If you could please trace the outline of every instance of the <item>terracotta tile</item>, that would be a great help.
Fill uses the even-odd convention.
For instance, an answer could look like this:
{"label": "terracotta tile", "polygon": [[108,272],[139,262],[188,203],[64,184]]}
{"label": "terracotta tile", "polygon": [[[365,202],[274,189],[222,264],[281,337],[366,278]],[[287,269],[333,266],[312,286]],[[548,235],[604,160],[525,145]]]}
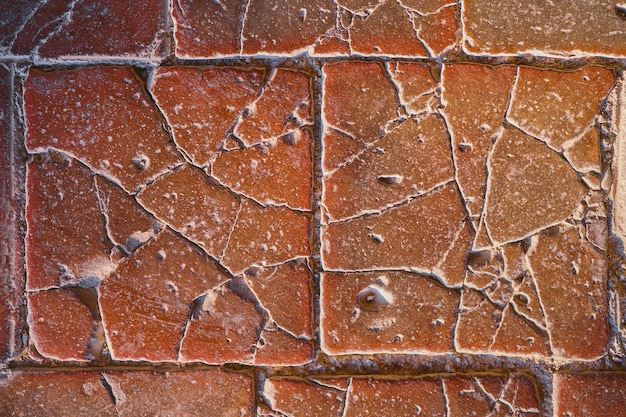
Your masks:
{"label": "terracotta tile", "polygon": [[237,54],[240,50],[242,23],[242,17],[246,8],[248,0],[231,0],[226,3],[209,0],[179,0],[172,9],[172,14],[175,24],[176,54],[181,57],[212,57]]}
{"label": "terracotta tile", "polygon": [[419,12],[424,15],[436,13],[440,9],[451,4],[450,0],[400,0],[399,3],[405,7]]}
{"label": "terracotta tile", "polygon": [[311,154],[312,140],[310,132],[306,130],[297,130],[293,133],[271,142],[248,148],[235,150],[221,153],[211,166],[212,176],[236,192],[247,196],[262,204],[285,205],[291,208],[302,210],[310,210],[311,204],[312,166],[312,158]]}
{"label": "terracotta tile", "polygon": [[197,299],[181,345],[179,360],[186,362],[191,361],[199,361],[211,364],[221,364],[230,362],[249,363],[253,361],[259,339],[260,330],[263,324],[261,312],[257,309],[249,289],[242,282],[237,283],[232,282],[209,290],[201,297]]}
{"label": "terracotta tile", "polygon": [[202,247],[214,258],[220,258],[227,244],[230,232],[236,220],[240,204],[237,198],[230,192],[217,184],[216,181],[198,169],[186,165],[161,177],[141,192],[137,197],[138,201],[158,218],[176,230]]}
{"label": "terracotta tile", "polygon": [[570,216],[585,195],[585,189],[579,181],[576,174],[560,155],[546,147],[543,143],[516,130],[506,129],[496,143],[490,158],[489,168],[490,176],[486,200],[485,221],[490,235],[495,243],[505,243],[520,240],[540,230],[563,221]]}
{"label": "terracotta tile", "polygon": [[127,67],[110,67],[99,66],[66,71],[52,72],[31,71],[25,86],[25,110],[28,127],[26,145],[31,152],[41,149],[57,149],[73,155],[96,171],[119,183],[129,192],[134,192],[151,180],[181,163],[159,121],[156,106],[152,105],[147,93],[131,69]]}
{"label": "terracotta tile", "polygon": [[513,356],[528,356],[532,355],[549,356],[551,352],[549,342],[548,335],[545,329],[540,329],[531,322],[525,319],[525,317],[517,313],[513,308],[509,307],[504,309],[497,331],[494,336],[493,341],[489,349],[490,352],[510,355]]}
{"label": "terracotta tile", "polygon": [[[225,68],[178,67],[162,68],[156,70],[150,90],[172,129],[176,143],[180,146],[196,165],[205,166],[219,153],[230,130],[243,113],[245,107],[254,102],[260,92],[260,86],[264,73],[258,69]],[[208,1],[207,8],[215,7],[214,3]],[[181,2],[184,8],[188,2]]]}
{"label": "terracotta tile", "polygon": [[245,271],[244,277],[250,288],[255,294],[263,308],[267,310],[272,320],[281,328],[298,337],[311,337],[311,319],[312,311],[310,286],[312,278],[311,272],[305,262],[295,261],[271,268],[251,268]]}
{"label": "terracotta tile", "polygon": [[466,199],[469,212],[475,216],[481,213],[483,205],[487,179],[487,173],[485,169],[487,158],[493,146],[493,140],[503,122],[508,104],[510,91],[513,84],[516,70],[512,67],[500,67],[495,69],[485,66],[465,64],[444,65],[443,74],[443,88],[442,97],[445,107],[442,111],[447,120],[452,138],[452,147],[457,168],[456,177]]}
{"label": "terracotta tile", "polygon": [[395,61],[387,64],[387,71],[398,87],[398,95],[402,104],[405,106],[405,111],[409,114],[414,115],[427,111],[431,111],[439,105],[436,95],[437,84],[431,73],[431,68],[425,65]]}
{"label": "terracotta tile", "polygon": [[532,378],[524,375],[514,375],[510,377],[502,395],[502,400],[512,405],[516,409],[525,412],[539,415],[541,407],[540,407],[538,390]]}
{"label": "terracotta tile", "polygon": [[614,1],[602,0],[592,2],[584,1],[570,2],[559,0],[550,4],[538,1],[522,2],[511,0],[502,1],[490,0],[472,0],[463,4],[463,18],[466,35],[464,47],[471,53],[504,55],[530,53],[539,55],[566,56],[588,54],[595,55],[626,56],[626,45],[623,41],[625,34],[624,24],[619,9]]}
{"label": "terracotta tile", "polygon": [[607,348],[608,341],[607,310],[606,302],[607,292],[605,255],[579,236],[579,232],[575,227],[553,236],[543,234],[538,237],[529,258],[544,309],[552,347],[555,356],[567,358],[578,358],[586,360],[595,359],[603,355]]}
{"label": "terracotta tile", "polygon": [[100,303],[110,345],[111,356],[116,359],[164,361],[173,361],[177,359],[179,344],[194,300],[207,291],[225,282],[229,279],[218,267],[216,263],[208,258],[198,249],[166,228],[160,235],[140,248],[111,275],[100,287]]}
{"label": "terracotta tile", "polygon": [[50,372],[32,373],[13,371],[8,377],[0,380],[0,401],[7,416],[36,416],[40,415],[59,416],[110,416],[116,413],[115,406],[100,378],[100,373],[76,372]]}
{"label": "terracotta tile", "polygon": [[439,277],[448,287],[460,287],[464,280],[466,275],[466,259],[474,237],[471,228],[467,222],[463,222],[460,227],[456,236],[446,252],[437,265],[432,268],[432,273]]}
{"label": "terracotta tile", "polygon": [[250,145],[273,139],[295,130],[292,124],[300,125],[307,123],[312,124],[310,106],[311,102],[310,83],[309,76],[303,72],[284,69],[277,69],[271,75],[267,83],[263,85],[260,97],[253,103],[248,106],[234,129],[234,133],[246,145]]}
{"label": "terracotta tile", "polygon": [[295,0],[285,3],[279,0],[251,0],[247,9],[243,34],[243,54],[281,54],[294,55],[310,49],[318,43],[321,36],[334,28],[336,20],[336,6],[332,0]]}
{"label": "terracotta tile", "polygon": [[[323,202],[331,220],[348,218],[365,213],[377,211],[407,200],[411,197],[422,194],[442,183],[452,180],[454,176],[449,140],[443,119],[436,116],[430,116],[420,121],[408,119],[375,143],[376,147],[365,150],[355,159],[328,174],[324,178],[324,187]],[[423,160],[428,160],[429,164],[424,164]]]}
{"label": "terracotta tile", "polygon": [[78,162],[60,153],[54,152],[38,155],[33,162],[27,165],[27,200],[26,219],[28,226],[26,237],[27,252],[26,257],[28,273],[27,289],[38,289],[58,286],[95,277],[101,280],[106,278],[114,268],[108,256],[108,248],[105,239],[105,220],[100,210],[93,173]]}
{"label": "terracotta tile", "polygon": [[601,161],[600,148],[601,150],[599,135],[597,130],[593,128],[584,134],[570,146],[566,148],[564,154],[568,160],[577,171],[582,172],[594,171],[599,173],[601,170]]}
{"label": "terracotta tile", "polygon": [[310,218],[308,214],[298,212],[282,207],[263,207],[245,198],[223,256],[222,263],[234,274],[239,274],[251,266],[269,266],[281,264],[296,258],[306,257],[310,255],[309,237],[309,226]]}
{"label": "terracotta tile", "polygon": [[455,345],[457,350],[463,352],[488,352],[492,343],[502,317],[502,309],[492,303],[481,293],[472,289],[465,288],[462,293],[457,322],[455,329]]}
{"label": "terracotta tile", "polygon": [[209,415],[232,416],[251,416],[252,390],[252,380],[248,375],[231,373],[215,369],[199,371],[186,371],[163,373],[156,373],[144,371],[134,372],[108,372],[103,375],[116,400],[116,408],[119,416],[148,415],[161,415],[165,416],[182,415]]}
{"label": "terracotta tile", "polygon": [[560,150],[565,142],[572,139],[581,134],[593,123],[599,108],[599,102],[607,93],[613,84],[613,74],[608,70],[596,67],[585,67],[578,71],[570,73],[523,68],[519,68],[519,75],[513,91],[511,108],[508,117],[510,121],[528,133],[543,140],[555,149]]}
{"label": "terracotta tile", "polygon": [[29,313],[28,321],[31,340],[39,353],[45,357],[63,360],[88,360],[88,346],[91,338],[96,329],[96,323],[88,307],[80,301],[78,297],[69,289],[57,289],[28,294],[27,298]]}
{"label": "terracotta tile", "polygon": [[154,0],[141,0],[128,4],[121,2],[111,2],[103,5],[95,1],[77,2],[66,0],[56,0],[32,7],[19,9],[19,4],[4,6],[0,14],[16,14],[17,18],[24,26],[17,34],[11,49],[12,54],[27,55],[34,52],[44,58],[69,57],[133,56],[143,58],[158,59],[163,53],[163,33],[165,29],[164,3]]}
{"label": "terracotta tile", "polygon": [[314,348],[312,342],[294,337],[290,334],[280,329],[275,329],[269,330],[266,328],[258,342],[254,357],[254,364],[264,366],[289,366],[305,364],[312,361],[314,357]]}
{"label": "terracotta tile", "polygon": [[586,417],[606,415],[623,416],[626,403],[626,374],[620,372],[610,373],[566,374],[556,374],[554,380],[554,392],[555,400],[554,415],[560,417],[577,416]]}
{"label": "terracotta tile", "polygon": [[439,378],[427,378],[396,380],[370,379],[352,379],[351,388],[348,394],[346,417],[383,415],[394,417],[413,415],[446,416],[446,407],[443,390]]}
{"label": "terracotta tile", "polygon": [[38,4],[28,0],[17,0],[13,2],[4,2],[0,8],[0,19],[4,22],[0,26],[0,54],[5,55],[10,53],[11,46],[14,41],[19,28],[22,24],[25,18],[35,10]]}
{"label": "terracotta tile", "polygon": [[448,183],[426,194],[378,214],[362,216],[348,221],[329,224],[322,229],[322,258],[325,268],[333,270],[357,270],[381,268],[414,269],[420,271],[430,271],[448,251],[465,217],[458,191],[452,183]]}
{"label": "terracotta tile", "polygon": [[340,274],[323,273],[321,291],[322,348],[330,354],[404,352],[411,353],[439,354],[452,351],[452,334],[459,297],[457,292],[443,287],[426,276],[399,272],[365,272]]}
{"label": "terracotta tile", "polygon": [[269,379],[264,382],[263,394],[269,403],[272,410],[283,414],[294,416],[312,416],[329,417],[334,416],[338,417],[342,416],[345,398],[345,390],[335,388],[310,381],[295,379]]}
{"label": "terracotta tile", "polygon": [[433,13],[422,17],[418,14],[413,14],[416,21],[415,26],[419,25],[418,34],[419,37],[429,49],[430,55],[437,56],[450,49],[455,46],[457,37],[459,34],[459,28],[457,22],[458,9],[455,4],[451,4],[447,7],[443,8],[437,13]]}

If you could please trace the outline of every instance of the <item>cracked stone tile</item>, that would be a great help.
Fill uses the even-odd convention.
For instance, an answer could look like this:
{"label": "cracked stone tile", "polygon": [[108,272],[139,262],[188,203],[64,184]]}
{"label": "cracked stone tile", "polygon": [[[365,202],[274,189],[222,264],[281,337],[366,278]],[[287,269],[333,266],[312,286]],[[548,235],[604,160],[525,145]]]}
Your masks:
{"label": "cracked stone tile", "polygon": [[624,398],[626,398],[626,375],[622,372],[597,372],[584,374],[571,374],[559,373],[555,375],[553,394],[555,398],[554,415],[559,417],[578,416],[624,415]]}
{"label": "cracked stone tile", "polygon": [[105,386],[100,379],[100,373],[80,372],[30,372],[12,371],[9,376],[0,380],[0,401],[7,416],[35,416],[39,415],[62,416],[110,416],[116,413],[115,406]]}
{"label": "cracked stone tile", "polygon": [[248,148],[222,152],[211,165],[211,175],[229,188],[236,192],[247,196],[262,204],[283,205],[300,210],[310,210],[311,206],[312,171],[312,159],[311,152],[312,140],[311,133],[307,130],[297,130],[292,133],[278,139],[273,143],[266,143]]}
{"label": "cracked stone tile", "polygon": [[105,239],[105,222],[101,212],[93,173],[78,162],[60,153],[51,152],[38,155],[27,166],[27,197],[26,220],[28,225],[26,240],[27,289],[32,290],[60,286],[75,279],[82,280],[94,277],[100,280],[105,279],[114,268],[108,256],[108,248]]}
{"label": "cracked stone tile", "polygon": [[574,138],[583,133],[593,123],[598,111],[600,100],[606,95],[613,84],[613,74],[608,70],[601,68],[588,66],[571,73],[566,73],[528,68],[520,68],[518,78],[512,93],[511,108],[507,119],[525,132],[546,142],[554,149],[561,150],[565,142]]}
{"label": "cracked stone tile", "polygon": [[205,249],[210,256],[219,259],[228,242],[229,236],[236,221],[240,203],[233,194],[221,186],[214,180],[198,169],[186,165],[159,178],[137,196],[138,201],[158,218]]}
{"label": "cracked stone tile", "polygon": [[90,340],[97,327],[97,323],[90,310],[71,289],[58,289],[27,294],[28,310],[29,310],[28,321],[31,341],[34,345],[38,353],[48,358],[83,361],[89,359],[89,348]]}
{"label": "cracked stone tile", "polygon": [[244,416],[251,415],[251,407],[253,395],[253,382],[249,375],[232,373],[217,369],[197,371],[182,371],[163,373],[146,371],[106,372],[103,377],[110,389],[115,400],[118,416],[155,415],[165,416],[176,415],[201,415]]}
{"label": "cracked stone tile", "polygon": [[217,264],[188,242],[167,228],[163,232],[137,250],[132,256],[118,266],[117,270],[100,285],[100,303],[107,336],[110,342],[111,355],[114,359],[126,360],[176,361],[179,345],[192,304],[196,297],[210,289],[227,281],[229,277],[219,268]]}
{"label": "cracked stone tile", "polygon": [[383,415],[394,417],[413,415],[438,416],[446,416],[446,406],[440,380],[436,378],[425,377],[421,378],[400,380],[366,379],[356,378],[352,380],[347,396],[345,417]]}
{"label": "cracked stone tile", "polygon": [[[155,72],[150,90],[172,129],[175,141],[179,145],[197,166],[206,166],[219,152],[232,127],[241,116],[245,107],[254,102],[260,92],[260,86],[263,76],[263,71],[256,69],[227,68],[172,67],[166,68],[160,67]],[[215,7],[215,3],[209,2],[206,7]]]}
{"label": "cracked stone tile", "polygon": [[571,228],[554,235],[540,234],[533,245],[529,259],[546,316],[547,327],[550,334],[551,343],[555,357],[576,358],[586,360],[596,359],[604,354],[608,343],[607,307],[606,302],[607,297],[606,260],[605,254],[581,237],[578,228]]}
{"label": "cracked stone tile", "polygon": [[486,199],[485,220],[489,234],[495,245],[520,240],[540,230],[561,222],[569,217],[585,195],[586,191],[576,173],[566,161],[557,153],[548,148],[545,144],[517,130],[506,129],[495,145],[489,161],[490,176]]}
{"label": "cracked stone tile", "polygon": [[289,333],[278,328],[270,330],[266,328],[263,332],[261,337],[257,343],[254,359],[254,364],[264,366],[287,366],[302,365],[312,361],[314,358],[314,348],[312,342],[295,337]]}
{"label": "cracked stone tile", "polygon": [[444,122],[440,117],[433,115],[421,120],[408,119],[376,142],[375,146],[364,151],[351,161],[324,177],[323,202],[331,220],[348,218],[382,209],[406,200],[408,198],[425,192],[440,184],[450,180],[454,177],[449,141]]}
{"label": "cracked stone tile", "polygon": [[623,15],[623,5],[613,0],[578,0],[572,3],[564,0],[557,0],[549,3],[537,0],[521,2],[510,0],[471,0],[463,3],[462,17],[465,31],[464,48],[471,53],[479,54],[502,55],[535,54],[557,56],[580,56],[585,54],[609,56],[626,56],[626,44],[624,40],[626,33]]}
{"label": "cracked stone tile", "polygon": [[498,131],[504,120],[509,100],[509,94],[517,71],[512,67],[503,67],[493,68],[485,66],[465,64],[444,65],[442,78],[443,86],[442,98],[445,106],[441,111],[446,118],[452,139],[452,146],[456,167],[456,177],[466,201],[468,211],[474,216],[480,215],[483,205],[488,172],[484,168]]}
{"label": "cracked stone tile", "polygon": [[290,132],[294,131],[297,126],[304,124],[312,124],[311,111],[310,77],[305,73],[299,71],[284,69],[278,69],[269,75],[269,80],[262,87],[261,95],[256,101],[247,106],[242,116],[238,121],[232,132],[247,146],[271,140]]}
{"label": "cracked stone tile", "polygon": [[48,149],[56,149],[70,154],[88,165],[95,171],[110,178],[124,187],[127,192],[134,192],[144,187],[146,183],[182,163],[160,122],[157,109],[151,102],[150,98],[131,68],[98,66],[65,71],[42,72],[31,69],[25,87],[24,99],[27,128],[26,146],[30,153]]}
{"label": "cracked stone tile", "polygon": [[293,259],[310,257],[309,229],[310,215],[282,207],[264,207],[248,199],[244,199],[222,259],[222,264],[236,275],[240,274],[250,266],[267,266],[278,265]]}
{"label": "cracked stone tile", "polygon": [[548,336],[546,330],[539,329],[531,322],[525,319],[525,317],[519,314],[509,305],[502,311],[502,315],[496,331],[489,347],[489,352],[494,353],[499,353],[513,356],[522,356],[539,355],[545,357],[550,356],[551,350]]}
{"label": "cracked stone tile", "polygon": [[405,112],[411,115],[415,115],[424,111],[431,112],[433,107],[437,107],[440,104],[436,97],[436,92],[437,84],[433,77],[429,66],[412,63],[395,61],[387,64],[387,70],[396,86],[397,86],[399,100],[405,108]]}
{"label": "cracked stone tile", "polygon": [[268,268],[253,267],[245,271],[244,277],[250,288],[255,294],[263,308],[267,310],[274,322],[283,329],[297,337],[312,338],[311,325],[312,306],[310,285],[312,278],[311,271],[304,261],[293,261],[276,267]]}
{"label": "cracked stone tile", "polygon": [[322,228],[322,260],[325,268],[332,270],[356,270],[389,268],[398,269],[414,269],[420,271],[430,271],[435,267],[454,241],[458,230],[466,215],[461,203],[461,199],[455,185],[448,182],[423,195],[376,214],[367,215],[342,222],[328,224]]}
{"label": "cracked stone tile", "polygon": [[246,55],[263,54],[281,54],[294,55],[305,51],[314,52],[315,46],[320,43],[322,35],[333,31],[336,25],[336,6],[332,0],[293,0],[286,3],[279,0],[251,0],[247,9],[243,31],[243,46],[242,53]]}
{"label": "cracked stone tile", "polygon": [[564,150],[564,154],[567,159],[574,168],[579,172],[587,172],[591,171],[600,173],[601,169],[600,141],[598,131],[595,129],[590,129],[577,140]]}
{"label": "cracked stone tile", "polygon": [[198,361],[211,364],[222,364],[231,362],[252,363],[263,324],[262,312],[256,307],[253,299],[241,287],[226,284],[211,289],[196,300],[181,343],[179,360],[185,362]]}
{"label": "cracked stone tile", "polygon": [[[340,417],[344,415],[345,390],[336,388],[323,384],[324,379],[317,383],[315,381],[298,379],[285,379],[274,378],[265,380],[263,388],[262,394],[272,411],[280,413],[279,415],[296,416],[309,416],[332,417],[330,416]],[[268,410],[259,409],[260,412],[267,412]]]}
{"label": "cracked stone tile", "polygon": [[429,277],[402,272],[360,272],[356,273],[323,273],[321,288],[321,311],[322,348],[330,354],[371,353],[389,353],[393,352],[435,354],[446,353],[452,351],[452,332],[455,322],[455,311],[459,301],[458,293],[442,286]]}

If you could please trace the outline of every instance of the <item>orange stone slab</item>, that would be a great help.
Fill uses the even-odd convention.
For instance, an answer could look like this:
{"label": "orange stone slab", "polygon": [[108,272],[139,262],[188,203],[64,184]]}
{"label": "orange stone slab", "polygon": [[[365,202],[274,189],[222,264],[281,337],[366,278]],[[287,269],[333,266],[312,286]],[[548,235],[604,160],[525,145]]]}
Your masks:
{"label": "orange stone slab", "polygon": [[302,416],[339,417],[343,416],[344,405],[346,394],[345,390],[336,388],[323,384],[323,379],[320,383],[299,379],[282,379],[274,378],[265,380],[262,393],[272,410],[281,414],[279,415]]}
{"label": "orange stone slab", "polygon": [[264,73],[258,69],[225,68],[181,67],[160,68],[156,70],[150,90],[172,129],[176,143],[180,146],[196,165],[205,166],[216,156],[221,149],[229,131],[241,116],[245,107],[254,102],[260,92],[260,85]]}
{"label": "orange stone slab", "polygon": [[209,255],[215,258],[220,258],[227,244],[231,230],[236,220],[240,204],[235,196],[199,169],[186,165],[168,174],[161,177],[141,192],[137,198],[142,205],[159,219],[205,249]]}
{"label": "orange stone slab", "polygon": [[488,352],[491,346],[499,324],[502,319],[502,309],[493,303],[489,302],[488,298],[478,291],[469,288],[465,288],[462,293],[454,337],[456,350],[463,352]]}
{"label": "orange stone slab", "polygon": [[555,356],[565,358],[588,360],[599,358],[606,352],[609,339],[607,318],[607,263],[605,255],[587,241],[581,238],[577,229],[573,228],[553,236],[540,235],[529,258],[541,300],[543,304],[552,347]]}
{"label": "orange stone slab", "polygon": [[602,68],[587,66],[578,71],[567,73],[526,68],[520,68],[518,78],[513,90],[511,107],[508,117],[510,121],[528,133],[543,140],[556,150],[561,150],[564,142],[572,139],[581,134],[592,124],[599,110],[600,100],[606,95],[613,84],[613,74],[608,70]]}
{"label": "orange stone slab", "polygon": [[111,355],[114,359],[125,360],[175,361],[178,356],[178,349],[193,302],[196,298],[210,289],[227,281],[229,277],[222,272],[215,262],[209,259],[198,248],[166,228],[159,236],[142,246],[129,258],[119,266],[115,273],[100,285],[100,304],[110,346]]}
{"label": "orange stone slab", "polygon": [[0,380],[0,403],[5,416],[74,416],[78,417],[107,416],[116,415],[115,405],[101,380],[101,373],[75,372],[46,372],[36,373],[13,371],[9,376]]}
{"label": "orange stone slab", "polygon": [[383,268],[406,269],[415,269],[419,271],[430,271],[448,251],[466,214],[461,204],[461,200],[457,190],[453,183],[448,183],[424,195],[374,215],[367,215],[350,220],[327,225],[322,228],[322,258],[325,268],[333,270],[358,270]]}
{"label": "orange stone slab", "polygon": [[452,348],[452,332],[455,322],[455,313],[459,300],[458,292],[443,287],[428,277],[400,272],[369,272],[338,274],[324,273],[322,277],[321,290],[321,312],[322,348],[330,354],[371,353],[387,353],[396,352],[407,353],[440,354],[450,352]]}
{"label": "orange stone slab", "polygon": [[159,373],[146,371],[132,372],[108,372],[103,375],[116,401],[116,409],[120,417],[141,415],[168,416],[182,415],[195,416],[207,415],[214,416],[231,416],[235,417],[251,415],[253,392],[252,378],[244,374],[231,373],[216,369],[211,370]]}
{"label": "orange stone slab", "polygon": [[626,57],[626,28],[624,24],[624,7],[622,3],[609,0],[578,0],[574,1],[558,0],[548,2],[533,0],[521,2],[514,0],[471,0],[463,3],[462,17],[465,30],[465,42],[464,47],[468,52],[476,54],[505,55],[513,55],[529,53],[540,55],[563,56],[596,55]]}
{"label": "orange stone slab", "polygon": [[408,114],[415,115],[422,112],[429,111],[440,103],[435,95],[437,84],[433,78],[430,67],[425,65],[398,61],[387,63],[387,71],[395,82],[398,88],[398,94],[405,109]]}
{"label": "orange stone slab", "polygon": [[312,342],[294,337],[287,332],[279,329],[273,329],[269,330],[266,328],[263,333],[257,344],[254,359],[254,364],[262,366],[286,366],[303,365],[314,360],[314,347]]}
{"label": "orange stone slab", "polygon": [[26,219],[28,226],[26,237],[27,288],[32,290],[59,286],[75,279],[82,280],[91,277],[105,279],[114,267],[109,260],[104,217],[101,212],[93,173],[78,162],[60,153],[45,153],[34,157],[35,161],[27,165],[27,198]]}
{"label": "orange stone slab", "polygon": [[9,2],[0,6],[0,16],[13,16],[11,22],[20,22],[21,28],[14,24],[8,27],[13,30],[8,49],[14,55],[29,55],[33,53],[44,58],[78,58],[111,56],[118,57],[135,57],[149,59],[159,59],[164,51],[165,12],[163,3],[157,0],[140,0],[129,3],[112,1],[105,4],[94,0],[77,2],[66,0],[56,0],[35,5],[21,4],[22,2]]}
{"label": "orange stone slab", "polygon": [[421,194],[444,182],[452,180],[454,176],[449,138],[443,119],[436,116],[431,116],[419,121],[408,119],[377,142],[374,148],[370,148],[359,154],[357,158],[347,163],[324,177],[324,185],[323,202],[331,220],[348,218],[365,213],[374,212],[404,201],[413,196]]}
{"label": "orange stone slab", "polygon": [[592,171],[597,172],[601,172],[601,165],[600,140],[598,132],[595,128],[592,128],[567,148],[564,153],[567,159],[578,172],[587,172]]}
{"label": "orange stone slab", "polygon": [[131,68],[127,67],[98,66],[65,71],[42,72],[32,69],[26,82],[24,96],[27,128],[26,146],[29,151],[36,152],[40,149],[57,149],[70,154],[88,165],[95,171],[107,176],[124,187],[127,192],[135,192],[147,183],[182,162],[161,125],[157,109]]}
{"label": "orange stone slab", "polygon": [[626,408],[626,376],[623,372],[605,373],[599,373],[576,374],[556,374],[554,378],[554,416],[562,417],[577,416],[585,417],[600,416],[624,416]]}

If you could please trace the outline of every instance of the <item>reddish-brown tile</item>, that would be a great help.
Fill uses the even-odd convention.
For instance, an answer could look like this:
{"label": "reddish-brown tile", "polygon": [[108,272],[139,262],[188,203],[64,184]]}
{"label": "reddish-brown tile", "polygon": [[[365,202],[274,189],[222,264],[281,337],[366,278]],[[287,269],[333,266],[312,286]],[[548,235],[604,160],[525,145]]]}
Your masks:
{"label": "reddish-brown tile", "polygon": [[398,90],[398,96],[403,106],[405,112],[412,115],[416,115],[425,112],[430,112],[436,108],[439,103],[436,92],[437,84],[433,78],[430,66],[405,62],[395,61],[387,64],[387,70],[392,79],[396,83]]}
{"label": "reddish-brown tile", "polygon": [[208,258],[198,249],[166,228],[161,234],[141,247],[112,274],[100,287],[100,302],[102,314],[110,344],[111,356],[116,359],[164,361],[175,361],[178,356],[178,349],[194,300],[212,288],[223,283],[229,279],[218,267],[216,263]]}
{"label": "reddish-brown tile", "polygon": [[464,47],[469,53],[505,55],[530,53],[536,55],[568,56],[593,55],[626,56],[624,17],[624,5],[610,0],[587,1],[581,0],[573,3],[562,0],[552,2],[532,1],[521,2],[513,0],[471,0],[463,3],[463,17],[465,32],[465,42]]}
{"label": "reddish-brown tile", "polygon": [[168,416],[181,415],[194,415],[229,416],[238,417],[251,415],[252,410],[253,390],[252,379],[247,375],[230,373],[220,370],[204,370],[202,371],[185,371],[165,373],[156,373],[144,371],[136,372],[108,372],[103,375],[107,383],[111,388],[111,392],[116,402],[116,409],[119,416],[152,415]]}
{"label": "reddish-brown tile", "polygon": [[608,416],[624,416],[626,408],[626,374],[617,372],[611,373],[565,374],[557,374],[554,378],[554,415],[560,417],[578,416],[583,417]]}
{"label": "reddish-brown tile", "polygon": [[502,309],[490,302],[487,297],[478,291],[469,288],[465,288],[462,293],[457,322],[455,328],[455,341],[456,349],[462,352],[488,352],[502,316]]}
{"label": "reddish-brown tile", "polygon": [[[256,69],[224,68],[173,67],[175,68],[160,68],[156,70],[150,90],[172,129],[175,141],[180,146],[196,165],[206,166],[222,149],[231,129],[241,116],[245,108],[254,102],[260,92],[260,86],[263,76],[263,71]],[[205,7],[214,7],[214,3],[210,2]]]}
{"label": "reddish-brown tile", "polygon": [[568,160],[577,171],[582,172],[586,172],[591,171],[600,172],[601,168],[600,141],[598,132],[594,127],[585,133],[568,147],[565,150],[564,154]]}
{"label": "reddish-brown tile", "polygon": [[344,403],[346,394],[345,389],[339,389],[325,384],[323,379],[319,383],[298,379],[269,379],[264,382],[263,394],[269,405],[273,411],[281,413],[281,415],[302,416],[339,417],[343,415]]}
{"label": "reddish-brown tile", "polygon": [[324,350],[330,354],[404,352],[413,353],[441,354],[452,351],[452,334],[459,297],[457,292],[443,287],[430,278],[414,274],[395,272],[367,273],[323,274],[321,286],[321,311],[322,345]]}
{"label": "reddish-brown tile", "polygon": [[14,370],[9,376],[0,380],[0,402],[2,406],[2,413],[7,416],[38,416],[42,415],[51,416],[110,416],[116,414],[115,405],[100,377],[100,373],[73,372],[69,373],[57,372],[27,373]]}
{"label": "reddish-brown tile", "polygon": [[266,328],[263,333],[256,346],[254,358],[254,364],[264,366],[284,366],[301,365],[312,361],[314,357],[313,343],[309,341],[293,337],[292,335],[280,329],[268,329]]}
{"label": "reddish-brown tile", "polygon": [[32,70],[26,83],[24,96],[27,127],[26,145],[29,151],[37,152],[41,149],[57,149],[70,154],[88,165],[95,171],[107,176],[130,192],[134,192],[143,187],[146,183],[182,162],[169,141],[167,133],[162,129],[157,110],[131,68],[98,66],[66,71],[43,72]]}
{"label": "reddish-brown tile", "polygon": [[[112,56],[119,57],[136,57],[152,59],[159,59],[164,51],[164,39],[165,21],[164,4],[156,0],[141,0],[128,3],[114,1],[103,4],[96,1],[77,2],[68,0],[56,0],[29,7],[18,2],[5,3],[0,9],[0,16],[13,16],[10,35],[5,38],[6,52],[18,55],[29,55],[33,53],[44,58],[75,58]],[[20,22],[20,27],[15,23]]]}

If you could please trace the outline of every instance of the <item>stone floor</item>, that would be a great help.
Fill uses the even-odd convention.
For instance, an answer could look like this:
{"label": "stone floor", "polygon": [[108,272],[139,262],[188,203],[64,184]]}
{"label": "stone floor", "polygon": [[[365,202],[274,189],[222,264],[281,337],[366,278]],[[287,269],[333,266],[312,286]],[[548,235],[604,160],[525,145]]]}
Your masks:
{"label": "stone floor", "polygon": [[622,168],[626,162],[626,4],[602,0],[288,0],[111,0],[16,0],[0,4],[0,270],[2,274],[0,309],[0,416],[369,416],[626,416],[626,176]]}

